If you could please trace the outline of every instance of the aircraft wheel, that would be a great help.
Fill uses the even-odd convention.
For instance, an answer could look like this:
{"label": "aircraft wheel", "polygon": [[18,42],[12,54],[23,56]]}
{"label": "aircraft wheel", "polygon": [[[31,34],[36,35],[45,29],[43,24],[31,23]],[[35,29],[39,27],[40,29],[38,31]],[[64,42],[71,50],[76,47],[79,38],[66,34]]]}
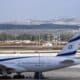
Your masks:
{"label": "aircraft wheel", "polygon": [[35,72],[34,77],[34,79],[44,79],[44,77],[42,73],[43,72]]}
{"label": "aircraft wheel", "polygon": [[26,77],[23,75],[16,75],[12,78],[15,79],[24,79]]}
{"label": "aircraft wheel", "polygon": [[0,79],[13,79],[9,76],[0,76]]}

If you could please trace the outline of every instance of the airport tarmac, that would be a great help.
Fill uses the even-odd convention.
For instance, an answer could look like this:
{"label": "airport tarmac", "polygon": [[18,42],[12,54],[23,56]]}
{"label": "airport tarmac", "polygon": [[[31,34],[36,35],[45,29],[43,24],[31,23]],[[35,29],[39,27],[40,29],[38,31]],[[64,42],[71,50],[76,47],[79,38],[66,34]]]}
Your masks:
{"label": "airport tarmac", "polygon": [[80,80],[80,68],[66,68],[64,69],[63,69],[52,71],[51,71],[43,74],[47,77],[48,80]]}
{"label": "airport tarmac", "polygon": [[[67,68],[56,70],[51,71],[47,72],[44,72],[43,74],[45,77],[46,78],[42,80],[80,80],[80,64],[79,66]],[[23,73],[27,76],[26,77],[30,76],[31,78],[29,79],[23,79],[26,80],[34,80],[32,77],[33,77],[33,73]],[[40,78],[39,80],[41,80]],[[38,80],[38,79],[37,78],[37,80]]]}
{"label": "airport tarmac", "polygon": [[[43,74],[45,78],[45,79],[39,79],[39,80],[80,80],[80,65],[75,67],[65,68],[64,69],[54,70],[53,71],[45,72]],[[33,79],[33,75],[35,75],[33,73],[30,72],[27,72],[27,73],[22,73],[25,74],[25,75],[27,77],[26,79],[9,79],[9,80],[38,80],[38,79]],[[6,79],[0,79],[0,80],[6,80]],[[8,79],[7,80],[8,80]]]}

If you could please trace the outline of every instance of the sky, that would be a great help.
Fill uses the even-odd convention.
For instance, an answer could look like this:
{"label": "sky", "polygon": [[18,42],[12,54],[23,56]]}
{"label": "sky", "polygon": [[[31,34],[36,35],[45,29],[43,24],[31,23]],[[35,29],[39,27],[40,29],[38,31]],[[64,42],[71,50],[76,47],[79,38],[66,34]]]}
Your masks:
{"label": "sky", "polygon": [[50,19],[57,18],[70,18],[74,17],[76,18],[80,18],[80,0],[0,0],[0,21],[16,20],[32,19],[48,20]]}

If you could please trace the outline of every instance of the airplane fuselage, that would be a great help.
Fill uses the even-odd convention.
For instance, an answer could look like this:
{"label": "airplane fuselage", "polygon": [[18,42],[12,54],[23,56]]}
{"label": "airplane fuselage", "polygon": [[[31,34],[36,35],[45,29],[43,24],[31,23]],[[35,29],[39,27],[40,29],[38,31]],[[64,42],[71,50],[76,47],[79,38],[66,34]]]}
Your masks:
{"label": "airplane fuselage", "polygon": [[3,65],[9,68],[12,68],[16,70],[16,72],[27,72],[25,71],[32,72],[42,72],[51,70],[55,70],[56,69],[65,67],[77,64],[75,59],[71,59],[70,57],[70,59],[66,57],[60,57],[56,56],[58,57],[46,56],[24,56],[16,57],[12,57],[8,56],[10,57],[1,57],[0,60],[0,65]]}

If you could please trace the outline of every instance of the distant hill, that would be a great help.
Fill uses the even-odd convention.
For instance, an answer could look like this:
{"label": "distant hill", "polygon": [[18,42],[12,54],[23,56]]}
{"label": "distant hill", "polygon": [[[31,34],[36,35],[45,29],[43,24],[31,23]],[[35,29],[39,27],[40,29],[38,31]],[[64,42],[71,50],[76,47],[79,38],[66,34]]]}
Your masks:
{"label": "distant hill", "polygon": [[55,24],[44,24],[34,25],[20,24],[0,24],[0,30],[13,29],[79,29],[80,27],[80,26],[76,25],[69,25]]}

